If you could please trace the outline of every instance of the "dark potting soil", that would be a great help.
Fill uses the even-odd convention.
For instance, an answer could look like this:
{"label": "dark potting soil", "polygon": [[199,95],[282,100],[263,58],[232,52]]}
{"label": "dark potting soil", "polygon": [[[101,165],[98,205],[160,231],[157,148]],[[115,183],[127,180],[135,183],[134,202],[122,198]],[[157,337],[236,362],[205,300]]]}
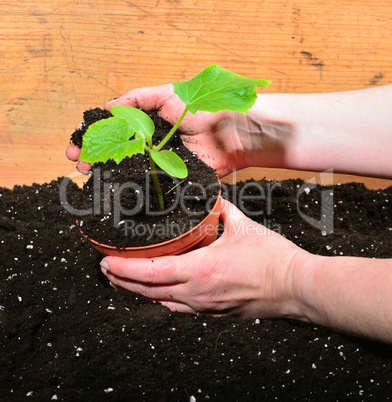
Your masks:
{"label": "dark potting soil", "polygon": [[[187,165],[189,175],[183,180],[174,178],[158,168],[157,172],[163,196],[165,209],[159,209],[158,200],[150,171],[148,155],[139,154],[126,158],[119,164],[111,160],[105,163],[95,163],[91,170],[92,174],[82,190],[70,203],[81,213],[78,219],[84,234],[100,243],[118,247],[137,247],[160,243],[181,235],[191,229],[204,219],[215,204],[219,190],[219,185],[215,171],[203,162],[193,153],[186,148],[176,133],[162,149],[171,149],[179,155]],[[72,134],[71,140],[77,147],[82,145],[84,135],[89,125],[101,119],[112,117],[109,112],[97,108],[84,112],[84,126]],[[148,112],[154,122],[156,129],[153,139],[157,145],[173,127],[158,116],[156,111]]]}
{"label": "dark potting soil", "polygon": [[[391,394],[392,368],[392,346],[341,334],[319,326],[286,320],[261,320],[174,313],[163,307],[129,292],[114,290],[100,272],[99,265],[101,258],[81,235],[72,216],[61,206],[59,198],[60,179],[49,184],[0,189],[0,345],[0,400],[127,401],[185,401],[328,400],[388,400]],[[264,181],[241,183],[235,187],[225,186],[224,196],[235,202],[240,192],[254,196],[269,192],[271,203],[255,197],[241,205],[242,209],[254,219],[281,233],[289,239],[313,253],[324,255],[346,255],[383,258],[392,258],[392,189],[372,191],[359,184],[348,184],[325,189],[318,187],[314,189],[298,180],[278,183]],[[332,202],[334,214],[334,233],[328,234],[308,223],[299,213],[297,208],[308,217],[318,220],[324,193],[324,201]],[[75,186],[71,186],[70,192],[79,192]]]}
{"label": "dark potting soil", "polygon": [[83,143],[83,136],[86,132],[89,126],[94,123],[100,120],[109,118],[114,116],[108,111],[97,107],[98,108],[88,110],[83,113],[83,121],[80,128],[78,129],[72,134],[70,139],[72,143],[81,148]]}

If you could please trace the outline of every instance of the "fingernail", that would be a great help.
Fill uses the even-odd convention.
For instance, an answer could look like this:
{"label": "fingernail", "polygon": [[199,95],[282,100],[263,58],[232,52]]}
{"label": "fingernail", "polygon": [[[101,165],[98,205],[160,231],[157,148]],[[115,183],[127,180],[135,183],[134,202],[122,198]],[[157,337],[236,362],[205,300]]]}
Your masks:
{"label": "fingernail", "polygon": [[107,262],[104,260],[102,260],[100,264],[102,272],[106,275],[108,270],[109,270],[109,266]]}
{"label": "fingernail", "polygon": [[109,106],[117,100],[117,98],[114,98],[114,99],[110,101],[105,104],[105,107],[108,107]]}

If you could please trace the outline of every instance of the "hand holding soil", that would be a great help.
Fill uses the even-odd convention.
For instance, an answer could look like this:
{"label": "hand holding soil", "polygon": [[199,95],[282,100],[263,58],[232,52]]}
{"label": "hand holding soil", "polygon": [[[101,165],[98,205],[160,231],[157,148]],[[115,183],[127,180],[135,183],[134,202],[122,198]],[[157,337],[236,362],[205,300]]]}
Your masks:
{"label": "hand holding soil", "polygon": [[[260,123],[258,116],[254,116],[237,112],[223,110],[216,113],[197,111],[195,115],[188,112],[179,127],[184,144],[209,166],[216,170],[217,174],[222,177],[236,170],[247,167],[256,154],[267,162],[273,156],[281,154],[274,146],[266,145],[270,140],[263,140],[260,148]],[[139,108],[146,111],[157,110],[160,117],[172,124],[176,124],[186,104],[174,93],[172,84],[160,86],[134,89],[117,99],[108,103],[105,107],[109,112],[113,106],[122,105]],[[69,159],[78,163],[77,168],[81,173],[87,174],[91,165],[79,160],[81,150],[72,143],[68,148],[66,154]],[[278,141],[279,149],[283,141]],[[76,128],[81,128],[81,122]]]}
{"label": "hand holding soil", "polygon": [[[246,166],[246,160],[244,152],[243,138],[239,129],[246,124],[247,116],[242,114],[228,111],[222,111],[215,114],[199,111],[193,115],[188,113],[179,127],[184,144],[192,151],[197,153],[198,157],[217,171],[218,175],[222,177],[236,170]],[[158,115],[173,125],[177,121],[183,110],[185,105],[173,91],[172,83],[160,86],[134,89],[117,99],[108,103],[105,107],[108,111],[114,105],[125,105],[140,108],[144,110],[159,110]]]}

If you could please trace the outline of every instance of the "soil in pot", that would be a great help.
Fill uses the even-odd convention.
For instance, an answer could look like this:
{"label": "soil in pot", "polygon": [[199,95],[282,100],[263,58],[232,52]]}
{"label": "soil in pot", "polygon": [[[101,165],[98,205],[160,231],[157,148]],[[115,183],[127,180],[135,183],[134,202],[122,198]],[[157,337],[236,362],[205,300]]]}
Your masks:
{"label": "soil in pot", "polygon": [[[125,158],[119,165],[111,159],[105,163],[97,163],[92,166],[92,174],[79,195],[74,198],[72,205],[79,211],[91,211],[78,218],[84,234],[100,243],[118,247],[140,247],[164,242],[179,236],[193,228],[206,217],[216,202],[220,187],[215,171],[208,166],[184,146],[178,134],[175,134],[163,149],[170,149],[177,153],[187,165],[189,174],[184,181],[174,178],[158,168],[157,172],[163,194],[165,207],[163,212],[159,207],[156,192],[150,172],[148,156],[140,154]],[[72,134],[71,139],[74,144],[80,147],[85,133],[89,125],[101,119],[111,117],[109,112],[97,108],[84,113],[85,126]],[[154,112],[147,112],[154,122],[156,129],[153,140],[158,144],[170,130],[172,126],[161,118]]]}

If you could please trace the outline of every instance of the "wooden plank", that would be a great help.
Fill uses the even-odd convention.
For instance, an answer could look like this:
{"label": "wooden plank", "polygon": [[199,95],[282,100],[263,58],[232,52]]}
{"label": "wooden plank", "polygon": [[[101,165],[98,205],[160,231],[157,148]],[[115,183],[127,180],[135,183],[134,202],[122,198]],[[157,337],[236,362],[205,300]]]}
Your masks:
{"label": "wooden plank", "polygon": [[350,90],[392,83],[392,1],[313,1],[253,0],[239,3],[232,0],[219,1],[161,0],[101,0],[76,2],[68,0],[13,1],[0,3],[0,186],[11,187],[15,184],[41,183],[69,173],[74,166],[64,158],[64,152],[75,125],[81,118],[84,110],[98,106],[134,87],[162,84],[176,80],[189,78],[208,65],[216,63],[244,75],[269,79],[274,82],[265,92],[311,93]]}

